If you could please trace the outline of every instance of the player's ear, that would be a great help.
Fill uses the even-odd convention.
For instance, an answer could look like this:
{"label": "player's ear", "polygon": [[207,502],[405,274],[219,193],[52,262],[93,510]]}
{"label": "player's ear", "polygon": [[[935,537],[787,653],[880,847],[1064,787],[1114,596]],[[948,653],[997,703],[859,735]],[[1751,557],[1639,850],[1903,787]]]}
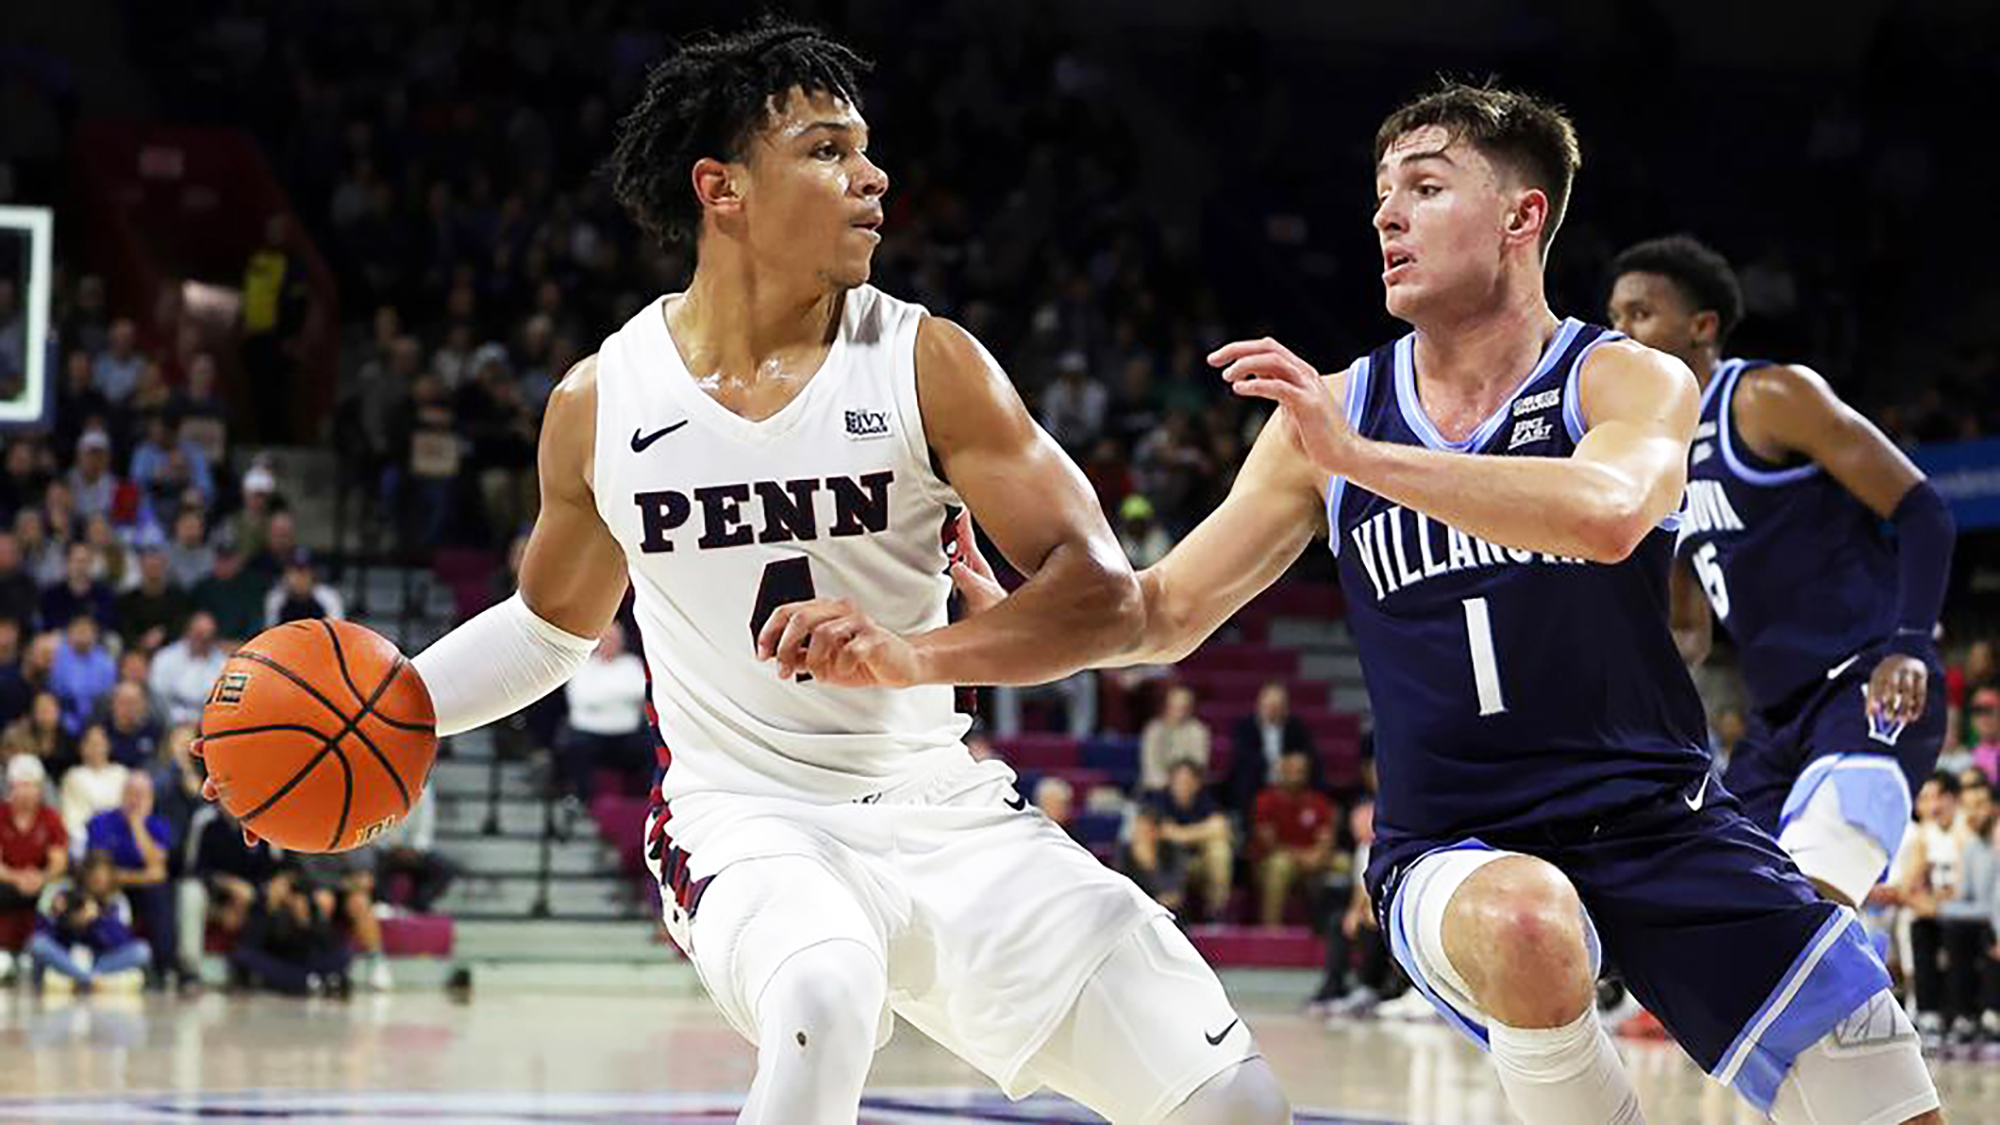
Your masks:
{"label": "player's ear", "polygon": [[1710,345],[1718,343],[1720,322],[1719,315],[1713,309],[1696,312],[1690,322],[1690,333],[1695,344]]}
{"label": "player's ear", "polygon": [[709,157],[697,159],[691,169],[691,184],[698,202],[704,210],[727,215],[740,212],[742,204],[741,179],[744,168]]}
{"label": "player's ear", "polygon": [[1529,240],[1538,242],[1549,218],[1549,199],[1545,192],[1537,188],[1526,188],[1518,195],[1508,213],[1506,233],[1511,240]]}

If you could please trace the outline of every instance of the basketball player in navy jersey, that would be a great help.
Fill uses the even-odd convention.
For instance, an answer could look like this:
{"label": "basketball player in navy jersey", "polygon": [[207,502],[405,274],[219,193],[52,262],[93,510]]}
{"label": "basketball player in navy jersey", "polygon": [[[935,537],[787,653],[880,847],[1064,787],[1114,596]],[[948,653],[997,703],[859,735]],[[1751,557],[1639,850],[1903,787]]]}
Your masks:
{"label": "basketball player in navy jersey", "polygon": [[[1698,406],[1696,382],[1680,360],[1549,310],[1542,271],[1580,159],[1572,126],[1559,112],[1523,94],[1450,85],[1391,114],[1377,134],[1377,211],[1388,310],[1416,330],[1327,377],[1271,339],[1228,344],[1210,356],[1236,393],[1279,403],[1222,506],[1140,579],[1147,610],[1142,638],[1116,662],[1164,662],[1182,658],[1293,563],[1320,527],[1329,527],[1377,722],[1378,836],[1367,879],[1394,953],[1427,998],[1491,1052],[1511,1107],[1529,1123],[1638,1122],[1635,1092],[1593,1010],[1599,955],[1615,958],[1632,988],[1701,1066],[1781,1122],[1935,1122],[1939,1103],[1910,1025],[1852,913],[1826,901],[1708,772],[1702,709],[1669,628],[1667,576]],[[780,612],[812,627],[777,626],[776,661],[852,684],[922,682],[930,673],[908,639],[837,606],[819,602]],[[966,562],[953,570],[983,605],[999,596]]]}
{"label": "basketball player in navy jersey", "polygon": [[1949,578],[1954,529],[1946,503],[1896,446],[1807,367],[1723,356],[1724,345],[1743,314],[1740,287],[1726,259],[1690,236],[1674,236],[1636,244],[1614,260],[1610,315],[1616,328],[1689,364],[1704,389],[1672,584],[1672,621],[1683,655],[1693,664],[1705,659],[1717,620],[1736,643],[1750,703],[1749,729],[1723,780],[1751,818],[1778,839],[1823,893],[1843,903],[1857,904],[1892,865],[1911,814],[1912,794],[1934,768],[1944,733],[1943,687],[1933,637]]}

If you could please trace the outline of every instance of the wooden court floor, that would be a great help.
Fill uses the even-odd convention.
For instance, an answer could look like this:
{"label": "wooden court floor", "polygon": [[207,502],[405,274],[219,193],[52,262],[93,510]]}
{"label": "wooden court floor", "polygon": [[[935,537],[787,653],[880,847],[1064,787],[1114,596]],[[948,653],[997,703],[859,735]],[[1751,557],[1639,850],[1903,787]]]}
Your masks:
{"label": "wooden court floor", "polygon": [[[111,1122],[255,1118],[293,1123],[323,1121],[526,1122],[581,1121],[723,1122],[732,1120],[753,1066],[753,1053],[697,996],[489,989],[458,1003],[430,990],[361,995],[345,1002],[209,995],[193,1000],[128,997],[52,1000],[17,991],[0,996],[0,1120]],[[1438,1024],[1355,1023],[1328,1029],[1276,996],[1241,997],[1247,1017],[1305,1123],[1407,1122],[1497,1123],[1509,1120],[1483,1056]],[[877,1059],[862,1120],[869,1123],[1095,1121],[1067,1101],[1045,1096],[1010,1104],[979,1075],[903,1025]],[[1759,1120],[1667,1045],[1630,1044],[1626,1051],[1651,1122],[1733,1123]],[[2000,1062],[1947,1061],[1937,1067],[1947,1106],[1957,1122],[2000,1122]]]}

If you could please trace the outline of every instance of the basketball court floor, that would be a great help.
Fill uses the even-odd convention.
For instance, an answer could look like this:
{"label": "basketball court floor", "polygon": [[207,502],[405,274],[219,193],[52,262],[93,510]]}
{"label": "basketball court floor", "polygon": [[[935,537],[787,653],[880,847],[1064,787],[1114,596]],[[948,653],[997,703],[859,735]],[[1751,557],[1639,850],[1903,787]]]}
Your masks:
{"label": "basketball court floor", "polygon": [[[0,997],[0,1121],[166,1122],[218,1118],[318,1121],[531,1122],[586,1121],[731,1122],[752,1073],[753,1053],[698,997],[684,993],[484,986],[463,1003],[424,987],[330,1002],[209,994],[194,1000],[104,996],[79,1001],[11,991]],[[1243,1009],[1305,1123],[1497,1123],[1510,1121],[1482,1055],[1440,1025],[1370,1022],[1328,1029],[1300,1015],[1292,1001],[1299,979],[1235,990]],[[877,1059],[861,1120],[869,1125],[957,1122],[1077,1122],[1098,1120],[1064,1100],[1045,1095],[1011,1104],[977,1074],[904,1025]],[[1667,1044],[1639,1043],[1624,1046],[1650,1121],[1715,1125],[1759,1120]],[[2000,1063],[1939,1062],[1948,1111],[1956,1122],[2000,1121]]]}

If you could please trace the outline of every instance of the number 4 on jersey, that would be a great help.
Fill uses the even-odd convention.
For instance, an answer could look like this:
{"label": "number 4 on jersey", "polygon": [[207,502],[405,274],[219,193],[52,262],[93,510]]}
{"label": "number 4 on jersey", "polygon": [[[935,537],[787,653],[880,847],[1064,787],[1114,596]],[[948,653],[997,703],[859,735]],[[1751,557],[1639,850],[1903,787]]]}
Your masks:
{"label": "number 4 on jersey", "polygon": [[[775,561],[767,565],[761,578],[749,625],[753,647],[765,624],[780,606],[811,600],[816,594],[809,558],[804,555]],[[809,682],[812,676],[802,672],[795,677],[795,682]]]}

